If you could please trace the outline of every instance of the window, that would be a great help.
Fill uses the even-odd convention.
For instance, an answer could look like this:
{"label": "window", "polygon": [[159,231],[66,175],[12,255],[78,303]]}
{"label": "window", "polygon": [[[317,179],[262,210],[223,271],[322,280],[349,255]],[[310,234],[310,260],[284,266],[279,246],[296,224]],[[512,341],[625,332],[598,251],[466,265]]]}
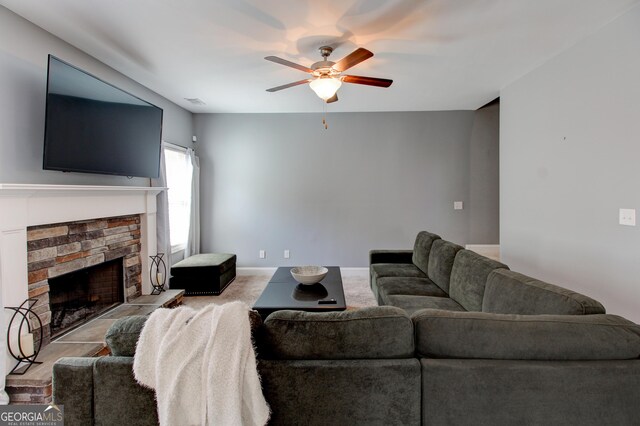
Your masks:
{"label": "window", "polygon": [[175,252],[184,249],[187,243],[190,219],[191,193],[192,167],[190,159],[186,149],[175,148],[165,145],[164,150],[168,191],[170,237],[172,252]]}

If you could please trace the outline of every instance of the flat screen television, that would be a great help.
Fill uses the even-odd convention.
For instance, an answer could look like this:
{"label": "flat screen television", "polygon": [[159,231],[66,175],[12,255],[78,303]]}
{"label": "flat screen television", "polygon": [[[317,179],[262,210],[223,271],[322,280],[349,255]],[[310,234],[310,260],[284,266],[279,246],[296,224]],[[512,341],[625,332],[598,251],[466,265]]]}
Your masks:
{"label": "flat screen television", "polygon": [[79,172],[157,178],[159,174],[163,110],[49,54],[47,86],[43,166],[44,170],[55,170],[67,172]]}

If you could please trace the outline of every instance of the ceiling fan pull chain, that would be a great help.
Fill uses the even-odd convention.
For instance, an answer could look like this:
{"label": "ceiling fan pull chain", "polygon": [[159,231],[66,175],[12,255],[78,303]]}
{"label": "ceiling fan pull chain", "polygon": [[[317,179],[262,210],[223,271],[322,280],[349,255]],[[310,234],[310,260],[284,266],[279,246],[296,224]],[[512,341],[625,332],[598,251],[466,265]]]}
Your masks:
{"label": "ceiling fan pull chain", "polygon": [[328,128],[328,125],[326,121],[326,103],[323,103],[323,117],[322,122],[324,126],[325,130],[329,129]]}

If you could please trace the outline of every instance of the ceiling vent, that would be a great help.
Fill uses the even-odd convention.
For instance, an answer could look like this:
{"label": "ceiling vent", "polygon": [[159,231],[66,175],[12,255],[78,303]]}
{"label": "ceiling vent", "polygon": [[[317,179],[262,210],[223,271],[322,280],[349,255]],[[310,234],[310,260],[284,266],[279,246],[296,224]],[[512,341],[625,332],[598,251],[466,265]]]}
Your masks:
{"label": "ceiling vent", "polygon": [[183,98],[187,101],[195,105],[206,105],[206,103],[200,99],[198,98]]}

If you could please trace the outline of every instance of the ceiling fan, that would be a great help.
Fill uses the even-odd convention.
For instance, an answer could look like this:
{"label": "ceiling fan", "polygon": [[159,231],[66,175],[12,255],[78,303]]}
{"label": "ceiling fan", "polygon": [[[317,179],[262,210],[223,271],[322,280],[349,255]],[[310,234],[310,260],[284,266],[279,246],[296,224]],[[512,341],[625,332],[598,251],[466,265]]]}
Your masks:
{"label": "ceiling fan", "polygon": [[329,46],[323,46],[319,48],[323,60],[315,63],[308,67],[303,66],[281,58],[273,56],[267,56],[264,59],[309,73],[313,77],[284,85],[267,89],[268,92],[274,92],[303,84],[309,83],[310,88],[322,99],[327,103],[337,102],[337,91],[343,82],[348,83],[367,85],[388,88],[394,80],[351,75],[342,75],[343,72],[373,56],[373,53],[368,50],[363,48],[359,48],[337,62],[328,61],[328,58],[333,51],[333,48]]}

